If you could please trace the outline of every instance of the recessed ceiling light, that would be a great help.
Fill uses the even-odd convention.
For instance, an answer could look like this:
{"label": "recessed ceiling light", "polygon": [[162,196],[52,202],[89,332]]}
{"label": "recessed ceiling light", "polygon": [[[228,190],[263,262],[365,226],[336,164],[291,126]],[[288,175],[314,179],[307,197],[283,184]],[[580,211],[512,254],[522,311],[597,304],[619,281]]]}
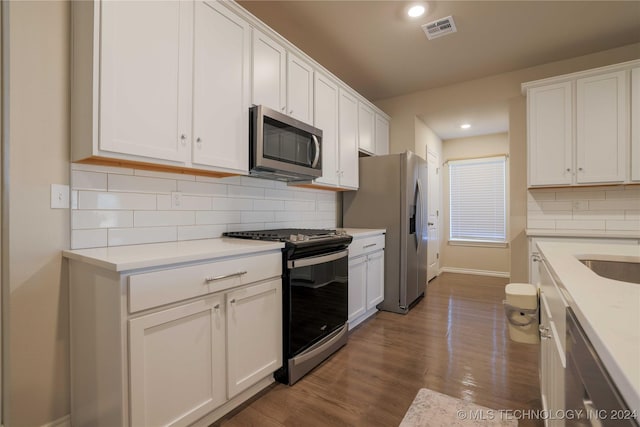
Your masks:
{"label": "recessed ceiling light", "polygon": [[422,16],[425,12],[425,7],[422,5],[415,5],[411,7],[410,7],[407,12],[408,16],[412,18],[416,18]]}
{"label": "recessed ceiling light", "polygon": [[468,129],[472,126],[470,124],[466,123],[464,125],[463,123],[460,127],[463,129]]}

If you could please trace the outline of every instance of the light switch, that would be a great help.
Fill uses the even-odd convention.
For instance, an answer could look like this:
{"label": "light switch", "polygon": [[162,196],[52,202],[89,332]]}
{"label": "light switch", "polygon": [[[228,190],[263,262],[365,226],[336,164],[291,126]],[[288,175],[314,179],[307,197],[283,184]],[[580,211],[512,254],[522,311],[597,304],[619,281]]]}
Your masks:
{"label": "light switch", "polygon": [[69,185],[51,184],[51,209],[67,209],[70,207],[69,190]]}

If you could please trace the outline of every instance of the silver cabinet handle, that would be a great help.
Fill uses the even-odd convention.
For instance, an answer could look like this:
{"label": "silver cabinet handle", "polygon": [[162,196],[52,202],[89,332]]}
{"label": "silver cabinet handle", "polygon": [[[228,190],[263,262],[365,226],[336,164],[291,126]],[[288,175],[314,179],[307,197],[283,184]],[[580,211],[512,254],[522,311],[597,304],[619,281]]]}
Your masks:
{"label": "silver cabinet handle", "polygon": [[290,110],[289,113],[291,115],[293,115],[293,110]]}
{"label": "silver cabinet handle", "polygon": [[220,304],[216,304],[214,307],[215,310],[219,310],[220,308]]}
{"label": "silver cabinet handle", "polygon": [[363,249],[375,246],[378,244],[374,243],[372,244],[365,245],[364,244]]}
{"label": "silver cabinet handle", "polygon": [[183,145],[186,144],[186,140],[187,138],[186,134],[181,134],[180,137],[181,142]]}
{"label": "silver cabinet handle", "polygon": [[539,330],[541,338],[547,339],[552,338],[552,336],[549,332],[549,328],[542,325],[539,325]]}
{"label": "silver cabinet handle", "polygon": [[428,222],[428,226],[432,226],[435,224],[432,222]]}
{"label": "silver cabinet handle", "polygon": [[230,299],[230,304],[235,304],[236,303],[236,299],[232,299],[231,301]]}
{"label": "silver cabinet handle", "polygon": [[234,273],[218,276],[210,276],[205,278],[205,282],[208,283],[215,281],[233,277],[237,276],[241,276],[247,273],[247,271],[241,271],[239,272]]}
{"label": "silver cabinet handle", "polygon": [[283,106],[281,109],[282,112],[285,112],[286,110],[286,106]]}
{"label": "silver cabinet handle", "polygon": [[541,257],[540,259],[539,255],[534,254],[533,256],[532,254],[532,261],[535,262],[539,262],[541,261]]}

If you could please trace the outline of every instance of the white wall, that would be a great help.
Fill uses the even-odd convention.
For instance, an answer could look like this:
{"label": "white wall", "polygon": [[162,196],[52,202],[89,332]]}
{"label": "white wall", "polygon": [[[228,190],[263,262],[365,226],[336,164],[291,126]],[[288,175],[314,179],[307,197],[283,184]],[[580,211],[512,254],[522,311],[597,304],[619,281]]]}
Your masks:
{"label": "white wall", "polygon": [[5,373],[8,378],[9,419],[7,424],[12,427],[40,426],[69,414],[69,347],[68,324],[68,287],[60,251],[69,247],[69,209],[50,210],[50,184],[69,184],[69,3],[57,1],[12,1],[9,6],[10,36],[10,101],[9,182],[10,200],[9,255],[10,281],[9,370]]}
{"label": "white wall", "polygon": [[[220,237],[226,231],[297,227],[304,228],[335,228],[338,222],[337,203],[337,194],[329,191],[293,187],[277,181],[246,177],[212,178],[190,175],[78,164],[72,164],[72,184],[71,245],[73,249]],[[172,197],[180,195],[180,206],[172,206]]]}

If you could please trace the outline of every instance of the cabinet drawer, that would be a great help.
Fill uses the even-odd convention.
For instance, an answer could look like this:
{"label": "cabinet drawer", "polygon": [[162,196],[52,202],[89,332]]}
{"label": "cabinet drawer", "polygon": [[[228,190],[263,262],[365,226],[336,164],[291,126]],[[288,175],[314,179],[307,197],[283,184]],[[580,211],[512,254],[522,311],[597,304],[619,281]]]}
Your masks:
{"label": "cabinet drawer", "polygon": [[380,235],[372,236],[371,237],[359,238],[353,240],[349,247],[349,257],[353,257],[372,252],[385,248],[385,234]]}
{"label": "cabinet drawer", "polygon": [[282,275],[282,256],[279,252],[261,255],[235,258],[171,269],[138,274],[129,276],[129,312],[132,313],[158,306],[227,289]]}

